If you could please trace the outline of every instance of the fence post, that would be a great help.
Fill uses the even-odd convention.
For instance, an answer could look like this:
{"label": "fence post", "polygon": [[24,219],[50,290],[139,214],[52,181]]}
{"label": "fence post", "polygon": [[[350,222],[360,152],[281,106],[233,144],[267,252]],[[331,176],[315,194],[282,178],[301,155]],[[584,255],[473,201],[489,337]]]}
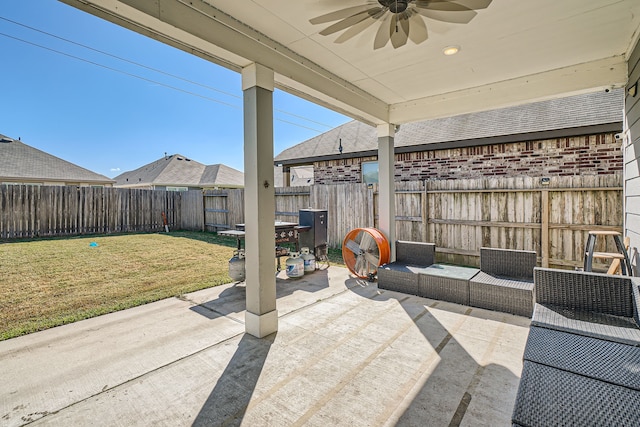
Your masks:
{"label": "fence post", "polygon": [[423,242],[429,242],[429,238],[428,205],[428,198],[427,183],[426,179],[423,182],[423,188],[421,208],[422,209],[421,213],[422,217],[423,232],[422,233]]}
{"label": "fence post", "polygon": [[541,266],[547,268],[549,267],[549,198],[549,190],[541,190],[541,256],[542,260],[541,262]]}

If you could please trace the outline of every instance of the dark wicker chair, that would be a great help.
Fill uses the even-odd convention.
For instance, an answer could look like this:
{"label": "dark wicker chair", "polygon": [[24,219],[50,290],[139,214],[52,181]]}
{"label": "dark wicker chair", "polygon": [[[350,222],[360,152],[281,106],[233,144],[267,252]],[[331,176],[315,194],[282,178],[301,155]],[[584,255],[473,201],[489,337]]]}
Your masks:
{"label": "dark wicker chair", "polygon": [[500,249],[483,247],[480,251],[480,272],[469,281],[469,302],[471,306],[509,313],[529,317],[533,314],[534,294],[533,271],[537,261],[537,252],[529,251]]}
{"label": "dark wicker chair", "polygon": [[640,316],[638,310],[640,298],[637,279],[627,276],[610,275],[597,273],[541,268],[536,268],[534,272],[536,305],[531,325],[640,346]]}
{"label": "dark wicker chair", "polygon": [[419,295],[419,273],[425,268],[433,264],[435,259],[435,244],[431,243],[400,241],[395,241],[396,253],[396,261],[379,267],[377,272],[378,280],[378,287],[381,289],[390,290],[415,295]]}
{"label": "dark wicker chair", "polygon": [[635,426],[640,418],[640,329],[640,296],[637,278],[576,271],[534,268],[536,302],[524,356],[523,370],[512,418],[513,424],[527,426],[566,425]]}

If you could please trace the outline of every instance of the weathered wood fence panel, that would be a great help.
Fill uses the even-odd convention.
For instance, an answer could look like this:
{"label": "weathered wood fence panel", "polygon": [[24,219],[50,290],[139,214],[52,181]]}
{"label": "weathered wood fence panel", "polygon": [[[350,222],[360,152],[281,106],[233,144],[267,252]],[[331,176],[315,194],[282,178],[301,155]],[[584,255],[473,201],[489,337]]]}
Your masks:
{"label": "weathered wood fence panel", "polygon": [[350,183],[346,184],[316,185],[311,187],[310,205],[302,208],[327,209],[328,234],[327,238],[329,247],[340,247],[347,232],[355,228],[370,227],[374,226],[374,207],[373,190],[365,184]]}
{"label": "weathered wood fence panel", "polygon": [[101,188],[66,186],[48,186],[2,185],[0,189],[0,239],[7,239],[129,232],[151,232],[164,230],[162,212],[167,216],[169,227],[173,229],[181,227],[181,194],[176,192],[112,188]]}
{"label": "weathered wood fence panel", "polygon": [[[480,246],[537,251],[541,265],[560,267],[573,267],[582,265],[584,246],[589,229],[604,229],[621,231],[623,215],[621,177],[611,176],[553,177],[543,183],[541,179],[528,177],[406,182],[396,182],[396,238],[406,240],[432,242],[436,244],[439,261],[478,266]],[[328,210],[328,242],[331,247],[340,247],[345,234],[353,228],[378,226],[377,186],[351,183],[276,189],[276,219],[298,222],[298,210],[309,207]],[[221,219],[227,228],[244,221],[242,202],[230,207],[231,193],[221,189],[220,195],[227,194],[227,203],[216,208],[225,212]],[[598,241],[597,251],[615,251],[612,241]],[[236,221],[228,220],[233,215]],[[234,200],[242,200],[236,195]]]}
{"label": "weathered wood fence panel", "polygon": [[[621,176],[597,176],[579,177],[554,177],[544,185],[539,178],[502,178],[475,180],[431,181],[426,183],[428,198],[428,233],[427,240],[435,243],[441,260],[456,263],[478,265],[479,248],[484,246],[537,251],[542,265],[556,267],[576,267],[582,265],[585,241],[589,230],[598,229],[622,231],[623,214]],[[613,241],[599,241],[596,250],[615,252]],[[399,231],[399,238],[417,238],[413,236],[402,235]]]}
{"label": "weathered wood fence panel", "polygon": [[188,191],[182,192],[181,205],[181,224],[180,228],[184,230],[199,231],[204,231],[205,227],[205,217],[204,198],[202,192],[198,191]]}
{"label": "weathered wood fence panel", "polygon": [[279,187],[275,188],[275,217],[277,221],[292,222],[299,222],[299,210],[305,208],[309,208],[310,198],[310,187],[306,186],[301,186],[297,187]]}
{"label": "weathered wood fence panel", "polygon": [[204,208],[205,212],[204,221],[204,226],[207,231],[216,231],[234,228],[236,224],[244,223],[244,189],[223,189],[221,190],[209,190],[204,192]]}

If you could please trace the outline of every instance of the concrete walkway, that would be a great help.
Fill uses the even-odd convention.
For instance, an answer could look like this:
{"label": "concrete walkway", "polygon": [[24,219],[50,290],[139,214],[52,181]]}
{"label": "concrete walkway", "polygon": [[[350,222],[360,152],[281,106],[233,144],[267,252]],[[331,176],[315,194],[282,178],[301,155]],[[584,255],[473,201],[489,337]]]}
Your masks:
{"label": "concrete walkway", "polygon": [[380,290],[376,285],[351,278],[345,268],[331,267],[296,280],[278,279],[279,332],[261,340],[244,334],[244,285],[226,285],[25,336],[0,342],[0,425],[125,426],[245,425],[250,426],[376,426],[395,425],[418,426],[508,426],[519,379],[529,319]]}

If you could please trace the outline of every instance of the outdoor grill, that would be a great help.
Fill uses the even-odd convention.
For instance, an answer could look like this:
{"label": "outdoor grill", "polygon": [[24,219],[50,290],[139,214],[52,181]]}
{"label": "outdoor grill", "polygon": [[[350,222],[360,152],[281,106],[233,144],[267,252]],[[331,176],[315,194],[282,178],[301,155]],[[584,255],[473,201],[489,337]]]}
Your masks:
{"label": "outdoor grill", "polygon": [[[285,243],[293,243],[298,244],[299,227],[297,223],[286,222],[280,221],[275,221],[275,233],[274,238],[276,246],[277,245]],[[245,224],[236,224],[236,230],[244,232],[245,230]]]}

